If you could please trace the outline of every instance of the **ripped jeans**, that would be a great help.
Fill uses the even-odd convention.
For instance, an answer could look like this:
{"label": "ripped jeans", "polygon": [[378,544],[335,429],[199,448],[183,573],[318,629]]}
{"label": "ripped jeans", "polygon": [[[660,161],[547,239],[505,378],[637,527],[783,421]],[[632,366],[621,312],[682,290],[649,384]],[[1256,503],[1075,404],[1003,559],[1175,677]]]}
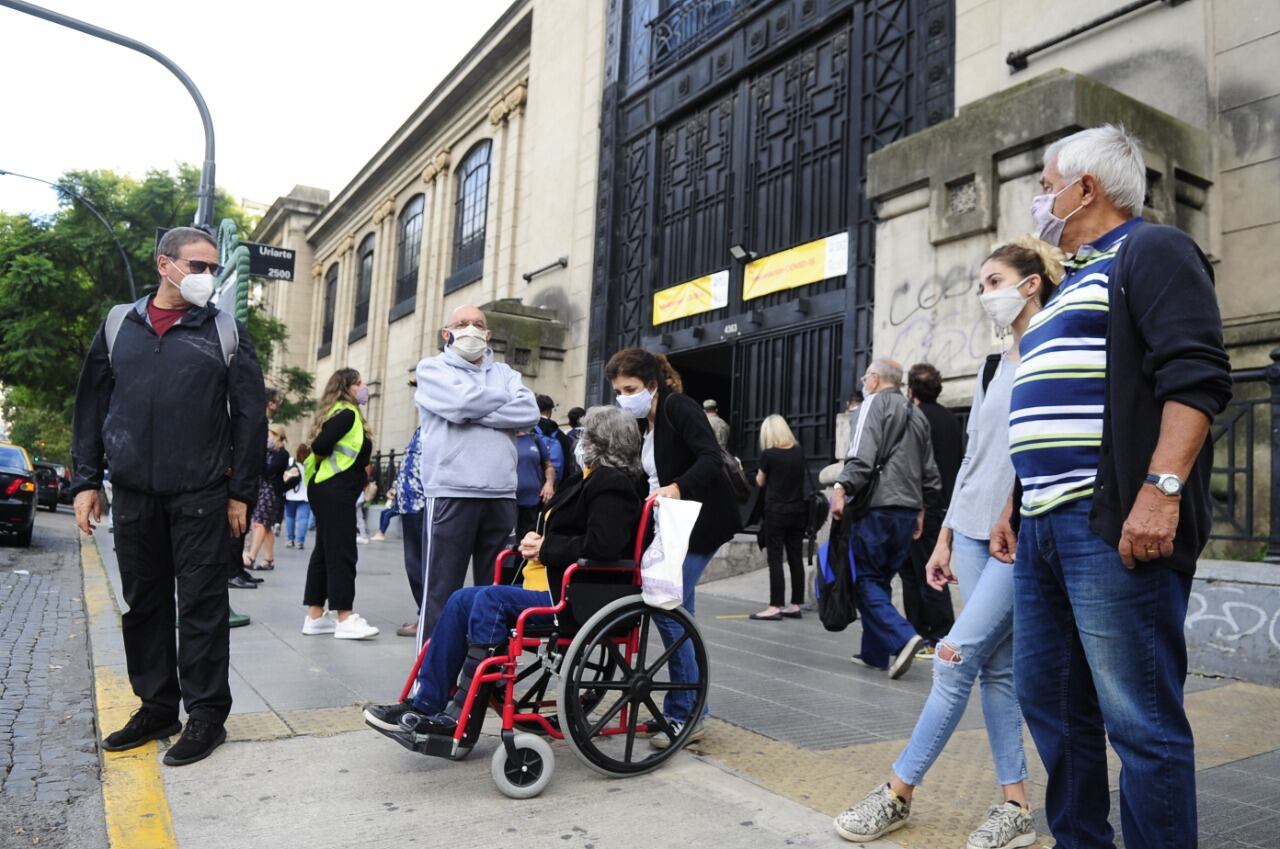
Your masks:
{"label": "ripped jeans", "polygon": [[[907,745],[892,767],[895,774],[905,783],[918,786],[956,728],[965,711],[974,684],[981,672],[981,696],[983,713],[993,757],[997,782],[1003,786],[1026,780],[1027,769],[1022,732],[1022,717],[1016,694],[1013,673],[1013,567],[989,556],[987,540],[977,540],[954,533],[952,568],[958,579],[964,605],[948,635],[937,643],[932,688]],[[960,655],[947,662],[941,655],[954,653]]]}

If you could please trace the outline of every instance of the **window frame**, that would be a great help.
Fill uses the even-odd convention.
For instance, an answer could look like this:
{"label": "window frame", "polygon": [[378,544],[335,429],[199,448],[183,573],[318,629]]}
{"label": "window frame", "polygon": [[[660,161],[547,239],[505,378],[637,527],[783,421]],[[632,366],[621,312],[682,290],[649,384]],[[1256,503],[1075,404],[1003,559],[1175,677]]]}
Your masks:
{"label": "window frame", "polygon": [[463,158],[455,174],[454,220],[452,244],[451,273],[445,280],[444,289],[447,294],[479,280],[483,275],[487,233],[487,216],[491,175],[492,139],[485,139],[475,143]]}
{"label": "window frame", "polygon": [[323,359],[331,354],[333,336],[336,319],[336,304],[340,262],[334,262],[326,269],[323,279],[323,292],[321,338],[317,351],[317,359]]}
{"label": "window frame", "polygon": [[[408,200],[397,217],[396,274],[393,286],[393,304],[389,312],[389,322],[415,311],[417,284],[422,258],[422,243],[425,220],[425,194],[419,193]],[[411,225],[413,230],[411,239],[409,233]]]}
{"label": "window frame", "polygon": [[353,325],[348,337],[349,344],[367,336],[370,301],[371,303],[374,271],[375,234],[369,233],[360,243],[356,253],[356,277],[355,300],[353,304]]}

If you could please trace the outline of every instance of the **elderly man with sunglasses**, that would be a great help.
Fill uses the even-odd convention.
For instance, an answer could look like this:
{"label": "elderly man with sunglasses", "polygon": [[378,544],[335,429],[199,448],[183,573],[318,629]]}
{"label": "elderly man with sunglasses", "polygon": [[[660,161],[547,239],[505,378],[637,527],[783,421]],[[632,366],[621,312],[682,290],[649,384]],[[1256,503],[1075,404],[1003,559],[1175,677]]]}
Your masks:
{"label": "elderly man with sunglasses", "polygon": [[[209,303],[218,269],[216,243],[204,230],[182,226],[167,231],[157,248],[158,290],[133,304],[113,308],[97,333],[83,365],[75,400],[73,447],[76,524],[88,535],[102,518],[100,491],[104,466],[109,463],[113,488],[114,536],[127,610],[122,619],[128,675],[142,706],[124,727],[106,736],[101,748],[115,752],[178,733],[180,702],[190,717],[180,740],[166,752],[164,763],[179,766],[203,759],[225,739],[224,722],[230,710],[227,565],[232,538],[244,532],[248,506],[256,497],[266,435],[264,380],[246,329]],[[175,642],[175,590],[178,631]]]}

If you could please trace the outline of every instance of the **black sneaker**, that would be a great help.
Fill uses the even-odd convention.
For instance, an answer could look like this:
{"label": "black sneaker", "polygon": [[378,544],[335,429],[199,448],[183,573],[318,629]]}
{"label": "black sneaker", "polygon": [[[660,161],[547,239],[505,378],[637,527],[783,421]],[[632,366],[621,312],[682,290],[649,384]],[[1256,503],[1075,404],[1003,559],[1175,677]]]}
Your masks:
{"label": "black sneaker", "polygon": [[366,705],[363,710],[363,714],[366,724],[378,730],[395,732],[402,730],[399,725],[400,718],[413,709],[408,701],[398,703],[381,705],[373,704]]}
{"label": "black sneaker", "polygon": [[252,575],[250,571],[246,568],[242,568],[239,576],[248,581],[256,584],[263,583],[265,579]]}
{"label": "black sneaker", "polygon": [[230,588],[243,589],[256,589],[258,584],[238,574],[228,580],[228,585]]}
{"label": "black sneaker", "polygon": [[183,728],[176,718],[170,719],[159,716],[143,706],[133,714],[127,724],[119,730],[107,736],[100,745],[104,751],[124,751],[140,746],[149,741],[171,736],[180,732]]}
{"label": "black sneaker", "polygon": [[431,716],[427,716],[410,709],[400,717],[398,730],[419,735],[428,734],[434,734],[452,736],[457,728],[457,720],[445,712]]}
{"label": "black sneaker", "polygon": [[163,761],[166,765],[175,766],[187,765],[203,759],[226,740],[225,726],[190,717],[180,740],[169,749],[164,756]]}

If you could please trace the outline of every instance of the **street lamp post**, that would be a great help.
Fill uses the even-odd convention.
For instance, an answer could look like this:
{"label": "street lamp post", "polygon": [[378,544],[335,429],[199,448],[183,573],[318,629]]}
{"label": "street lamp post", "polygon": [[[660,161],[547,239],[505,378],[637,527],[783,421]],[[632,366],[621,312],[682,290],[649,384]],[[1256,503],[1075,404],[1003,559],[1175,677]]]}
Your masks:
{"label": "street lamp post", "polygon": [[203,124],[205,136],[205,150],[198,193],[198,205],[194,224],[208,229],[212,229],[215,192],[214,132],[211,117],[202,95],[187,74],[170,59],[153,48],[136,40],[97,26],[21,0],[0,0],[0,5],[27,14],[109,41],[141,53],[159,62],[178,78],[194,100]]}

